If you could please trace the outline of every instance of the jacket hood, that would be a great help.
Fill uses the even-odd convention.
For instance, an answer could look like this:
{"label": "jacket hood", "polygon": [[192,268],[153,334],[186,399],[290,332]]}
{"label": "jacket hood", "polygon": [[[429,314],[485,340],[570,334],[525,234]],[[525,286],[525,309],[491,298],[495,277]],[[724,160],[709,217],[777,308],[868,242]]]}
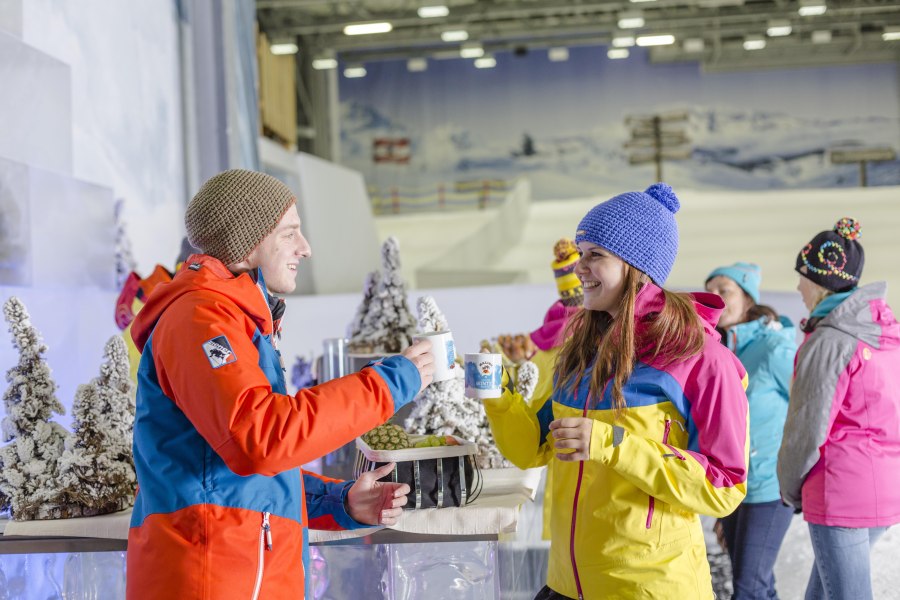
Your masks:
{"label": "jacket hood", "polygon": [[727,346],[733,352],[738,354],[754,341],[762,337],[781,339],[791,342],[796,342],[797,331],[790,319],[784,316],[780,316],[778,321],[770,322],[764,317],[756,320],[738,324],[730,328],[727,332]]}
{"label": "jacket hood", "polygon": [[550,307],[545,315],[543,323],[541,326],[530,334],[531,339],[539,349],[546,351],[561,344],[563,340],[563,335],[566,327],[569,321],[581,308],[580,306],[566,306],[561,301],[557,301]]}
{"label": "jacket hood", "polygon": [[[692,301],[703,326],[707,333],[713,335],[718,339],[719,335],[715,328],[721,314],[725,307],[723,300],[718,295],[705,292],[696,292],[688,294]],[[654,313],[662,312],[665,302],[665,297],[662,289],[655,284],[648,282],[638,293],[635,305],[635,318],[640,319]]]}
{"label": "jacket hood", "polygon": [[142,351],[152,332],[165,310],[184,295],[199,291],[220,294],[236,305],[254,321],[263,335],[270,335],[273,331],[273,319],[269,304],[264,282],[258,270],[236,276],[219,260],[207,255],[194,254],[188,257],[185,264],[172,281],[157,285],[134,320],[131,333],[133,339],[138,350]]}
{"label": "jacket hood", "polygon": [[860,287],[818,323],[818,327],[829,327],[854,337],[874,348],[891,348],[900,346],[900,327],[886,301],[887,282],[877,282]]}

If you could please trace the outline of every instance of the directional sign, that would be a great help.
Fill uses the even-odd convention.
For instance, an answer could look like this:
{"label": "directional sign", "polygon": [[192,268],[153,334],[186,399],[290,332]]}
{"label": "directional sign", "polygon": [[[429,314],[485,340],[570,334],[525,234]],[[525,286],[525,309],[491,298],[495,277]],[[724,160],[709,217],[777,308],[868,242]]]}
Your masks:
{"label": "directional sign", "polygon": [[623,144],[624,148],[639,151],[643,149],[674,149],[689,145],[689,140],[673,141],[667,141],[666,138],[662,138],[658,146],[655,139],[649,138],[651,139],[629,140]]}
{"label": "directional sign", "polygon": [[690,115],[687,111],[674,111],[654,116],[646,116],[642,115],[626,117],[625,122],[627,126],[642,124],[647,124],[652,125],[656,120],[660,123],[671,123],[682,122],[688,120]]}
{"label": "directional sign", "polygon": [[655,147],[658,143],[664,147],[676,146],[690,143],[690,139],[682,132],[676,133],[664,133],[657,138],[656,136],[633,136],[633,139],[625,141],[625,147]]}
{"label": "directional sign", "polygon": [[896,159],[896,153],[893,148],[887,147],[871,147],[869,148],[857,148],[835,149],[830,151],[831,162],[836,164],[864,162],[875,162],[892,161]]}
{"label": "directional sign", "polygon": [[654,162],[658,159],[669,160],[685,160],[691,158],[692,154],[692,149],[688,147],[677,149],[665,149],[661,151],[658,157],[652,152],[644,152],[633,154],[629,156],[629,163],[634,165]]}

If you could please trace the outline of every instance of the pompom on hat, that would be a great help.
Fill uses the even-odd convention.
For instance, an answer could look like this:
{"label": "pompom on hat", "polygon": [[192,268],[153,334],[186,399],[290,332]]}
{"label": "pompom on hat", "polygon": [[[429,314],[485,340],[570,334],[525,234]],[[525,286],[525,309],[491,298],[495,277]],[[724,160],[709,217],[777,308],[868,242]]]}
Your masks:
{"label": "pompom on hat", "polygon": [[664,183],[656,183],[642,192],[626,192],[596,206],[587,213],[578,226],[575,239],[576,244],[585,241],[598,245],[613,253],[632,266],[647,274],[658,285],[663,285],[672,269],[678,251],[679,237],[675,214],[680,208],[680,203],[672,188]]}
{"label": "pompom on hat", "polygon": [[207,181],[189,203],[185,215],[185,225],[189,243],[204,253],[220,260],[226,265],[241,262],[272,232],[285,214],[295,203],[296,199],[290,189],[278,179],[264,173],[238,169],[233,169],[217,174]]}
{"label": "pompom on hat", "polygon": [[551,263],[560,299],[566,306],[580,306],[583,301],[583,288],[580,280],[574,271],[579,255],[577,247],[570,238],[561,238],[554,246],[554,261]]}
{"label": "pompom on hat", "polygon": [[840,219],[831,230],[822,231],[799,251],[796,261],[795,270],[811,281],[832,292],[840,293],[852,290],[858,285],[863,270],[865,259],[864,249],[859,241],[861,234],[860,222],[846,217]]}

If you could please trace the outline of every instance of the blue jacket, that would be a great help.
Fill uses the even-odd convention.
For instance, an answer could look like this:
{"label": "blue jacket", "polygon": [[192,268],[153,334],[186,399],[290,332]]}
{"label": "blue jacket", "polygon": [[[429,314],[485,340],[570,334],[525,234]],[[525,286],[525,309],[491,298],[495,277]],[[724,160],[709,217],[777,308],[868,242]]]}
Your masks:
{"label": "blue jacket", "polygon": [[765,318],[736,325],[727,331],[727,345],[736,355],[750,376],[747,394],[750,410],[750,459],[746,503],[758,503],[780,500],[779,484],[776,473],[777,459],[787,413],[794,357],[797,351],[796,330],[789,319],[781,317],[780,322],[767,325]]}

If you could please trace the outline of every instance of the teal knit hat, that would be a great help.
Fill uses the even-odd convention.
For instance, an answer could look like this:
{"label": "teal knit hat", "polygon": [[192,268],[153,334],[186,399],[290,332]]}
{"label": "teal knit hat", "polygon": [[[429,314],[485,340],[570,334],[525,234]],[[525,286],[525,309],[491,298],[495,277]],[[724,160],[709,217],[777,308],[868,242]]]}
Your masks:
{"label": "teal knit hat", "polygon": [[748,294],[756,304],[760,299],[759,290],[761,282],[761,270],[759,266],[752,263],[738,262],[732,265],[720,267],[712,271],[707,277],[706,282],[717,276],[724,276],[730,278]]}

